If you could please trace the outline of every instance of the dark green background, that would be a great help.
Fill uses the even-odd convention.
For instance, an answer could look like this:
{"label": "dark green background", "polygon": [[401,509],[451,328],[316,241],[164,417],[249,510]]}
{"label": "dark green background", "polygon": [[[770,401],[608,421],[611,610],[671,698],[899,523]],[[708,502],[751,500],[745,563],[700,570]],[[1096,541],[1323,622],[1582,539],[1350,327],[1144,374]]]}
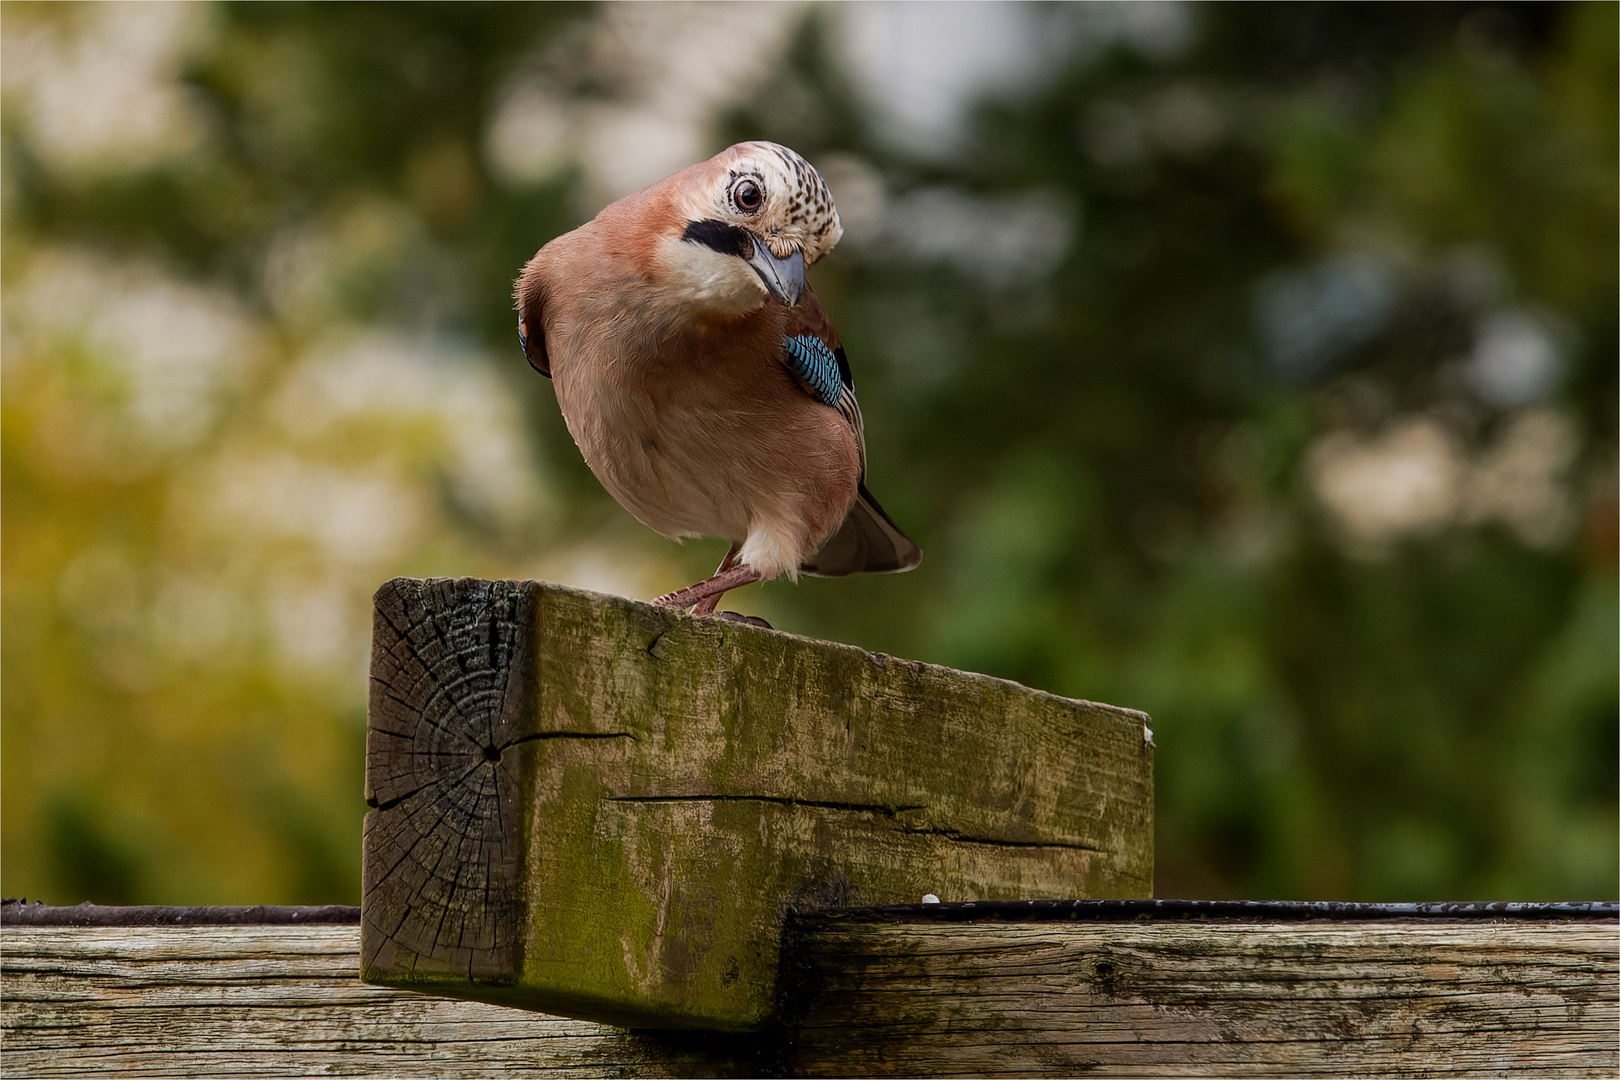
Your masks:
{"label": "dark green background", "polygon": [[[1158,895],[1363,900],[1614,898],[1617,894],[1616,319],[1616,5],[1222,4],[1194,7],[1190,46],[1159,60],[1118,44],[1061,72],[1038,92],[976,107],[964,151],[946,161],[911,155],[885,139],[837,62],[830,9],[810,9],[766,85],[716,121],[711,149],[745,138],[774,138],[816,160],[855,154],[879,171],[893,198],[928,187],[988,200],[1037,190],[1072,211],[1076,238],[1050,274],[997,282],[958,262],[909,255],[902,244],[847,245],[810,273],[844,335],[866,416],[873,490],[927,552],[916,573],[749,590],[775,625],[1149,711],[1158,748]],[[8,245],[66,243],[158,262],[177,276],[229,287],[251,311],[266,309],[257,267],[275,230],[367,191],[394,195],[419,208],[421,249],[333,301],[354,322],[459,336],[487,350],[526,409],[561,501],[546,535],[584,536],[623,515],[580,463],[546,385],[518,354],[508,291],[517,268],[541,243],[579,222],[578,173],[519,188],[490,176],[478,149],[496,90],[513,63],[598,14],[588,7],[462,4],[226,4],[217,36],[184,74],[216,125],[208,150],[156,168],[77,179],[51,172],[10,124],[5,145]],[[1457,371],[1487,310],[1449,285],[1459,255],[1498,269],[1496,305],[1539,312],[1565,330],[1565,365],[1548,406],[1579,444],[1564,480],[1574,520],[1552,543],[1529,544],[1500,522],[1459,520],[1371,545],[1351,538],[1311,490],[1310,449],[1332,430],[1370,439],[1412,417],[1438,418],[1467,454],[1483,454],[1515,418],[1472,393]],[[241,813],[274,816],[284,869],[272,896],[235,896],[169,882],[136,838],[119,838],[116,800],[29,785],[27,755],[74,752],[43,737],[7,745],[7,789],[51,856],[8,864],[7,890],[59,900],[354,901],[358,893],[357,804],[255,794]],[[1376,324],[1335,333],[1291,367],[1264,331],[1264,298],[1357,251],[1378,262],[1392,291]],[[77,679],[69,645],[54,669],[29,650],[57,625],[21,593],[6,613],[5,724],[27,724],[48,698],[43,681]],[[1215,104],[1216,131],[1179,146],[1145,135],[1110,154],[1095,150],[1095,116],[1143,117],[1166,92],[1188,88]],[[54,491],[19,448],[27,418],[7,413],[6,540],[52,520]],[[448,207],[412,192],[412,164],[425,146],[464,148],[469,196]],[[499,572],[530,540],[451,514],[487,558],[476,567],[417,561],[399,573]],[[154,496],[148,484],[98,490],[95,516]],[[264,685],[241,692],[272,712],[311,707]],[[712,541],[681,555],[694,580],[719,559]],[[273,54],[282,107],[254,88]],[[116,717],[128,702],[109,692],[93,707]],[[357,741],[353,709],[332,719]],[[12,559],[7,589],[32,571]]]}

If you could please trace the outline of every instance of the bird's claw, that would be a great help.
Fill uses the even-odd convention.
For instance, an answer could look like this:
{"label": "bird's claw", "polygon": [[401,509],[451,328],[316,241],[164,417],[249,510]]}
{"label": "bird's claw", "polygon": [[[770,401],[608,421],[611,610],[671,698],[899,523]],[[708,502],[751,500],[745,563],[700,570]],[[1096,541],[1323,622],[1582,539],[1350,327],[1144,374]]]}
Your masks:
{"label": "bird's claw", "polygon": [[766,629],[775,629],[770,623],[761,617],[747,615],[732,611],[720,611],[713,613],[713,617],[742,624],[754,626]]}

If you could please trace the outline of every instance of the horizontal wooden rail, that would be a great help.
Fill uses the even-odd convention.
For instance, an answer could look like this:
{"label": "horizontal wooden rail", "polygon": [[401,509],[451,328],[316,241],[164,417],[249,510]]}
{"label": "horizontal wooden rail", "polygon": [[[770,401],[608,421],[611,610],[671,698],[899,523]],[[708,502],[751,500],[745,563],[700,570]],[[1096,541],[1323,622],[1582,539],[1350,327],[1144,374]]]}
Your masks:
{"label": "horizontal wooden rail", "polygon": [[0,923],[16,926],[132,926],[357,924],[360,920],[360,907],[345,905],[291,906],[269,905],[233,906],[128,906],[85,903],[72,906],[55,906],[8,899],[0,903]]}
{"label": "horizontal wooden rail", "polygon": [[794,1007],[795,1063],[807,1075],[1154,1076],[1613,1076],[1617,1067],[1616,1026],[1620,1021],[1620,935],[1613,924],[1435,919],[1383,920],[1015,922],[877,921],[832,915],[799,920],[791,946],[798,996]]}
{"label": "horizontal wooden rail", "polygon": [[0,937],[4,984],[0,999],[5,1075],[12,1077],[131,1077],[308,1076],[487,1077],[537,1075],[565,1068],[581,1075],[667,1075],[663,1058],[637,1052],[633,1036],[594,1024],[369,986],[358,981],[359,925],[151,927],[6,927]]}
{"label": "horizontal wooden rail", "polygon": [[[0,935],[0,1022],[6,1076],[414,1076],[1106,1076],[1613,1076],[1620,1068],[1620,932],[1615,905],[1277,905],[1119,901],[926,905],[794,916],[783,936],[781,1026],[759,1034],[644,1032],[366,985],[358,981],[359,926],[296,914],[324,909],[262,909],[277,925],[244,924],[204,925],[208,909],[170,909],[162,921],[122,908],[131,925],[106,925],[95,910],[5,907]],[[353,909],[325,909],[328,918],[352,917]]]}

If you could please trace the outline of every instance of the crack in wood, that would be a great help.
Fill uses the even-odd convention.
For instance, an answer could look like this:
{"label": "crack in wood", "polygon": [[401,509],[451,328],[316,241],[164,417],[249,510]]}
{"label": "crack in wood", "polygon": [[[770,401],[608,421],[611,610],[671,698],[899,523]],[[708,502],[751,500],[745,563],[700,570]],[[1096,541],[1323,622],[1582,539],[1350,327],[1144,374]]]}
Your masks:
{"label": "crack in wood", "polygon": [[626,738],[639,742],[638,736],[630,732],[591,732],[569,731],[548,731],[533,733],[515,738],[500,746],[499,749],[504,750],[511,746],[538,740],[565,739],[578,739],[582,740]]}
{"label": "crack in wood", "polygon": [[855,803],[836,801],[803,799],[792,797],[757,795],[669,795],[665,796],[605,796],[603,801],[638,804],[713,802],[747,802],[863,813],[876,813],[892,818],[901,813],[928,809],[925,805],[894,805]]}
{"label": "crack in wood", "polygon": [[[392,809],[416,795],[431,788],[439,788],[446,792],[461,785],[484,762],[480,761],[455,778],[436,777],[411,791],[374,805],[374,809],[383,810]],[[440,756],[452,756],[463,758],[471,755],[462,754],[452,755],[442,752]]]}
{"label": "crack in wood", "polygon": [[[879,814],[892,819],[903,813],[929,809],[925,804],[892,805],[804,799],[783,796],[713,794],[706,795],[604,796],[603,801],[636,804],[705,803],[745,802],[861,813]],[[903,834],[933,836],[958,843],[1009,848],[1054,848],[1103,853],[1105,849],[1079,842],[1055,840],[1023,841],[973,836],[951,829],[909,826],[898,829]]]}
{"label": "crack in wood", "polygon": [[1106,849],[1078,842],[1053,840],[1041,841],[1019,841],[996,838],[970,836],[955,830],[936,828],[907,827],[900,830],[909,834],[918,834],[935,836],[959,843],[1007,848],[1053,848],[1079,850],[1097,853],[1105,853]]}
{"label": "crack in wood", "polygon": [[655,661],[661,661],[662,658],[658,656],[654,650],[659,643],[672,627],[668,627],[659,631],[646,646],[644,651]]}

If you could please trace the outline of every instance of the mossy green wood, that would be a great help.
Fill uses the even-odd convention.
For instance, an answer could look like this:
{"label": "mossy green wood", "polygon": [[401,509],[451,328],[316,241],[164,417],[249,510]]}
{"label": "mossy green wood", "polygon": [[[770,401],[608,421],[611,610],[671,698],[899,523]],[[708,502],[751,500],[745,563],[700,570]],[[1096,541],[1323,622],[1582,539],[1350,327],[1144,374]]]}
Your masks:
{"label": "mossy green wood", "polygon": [[915,901],[930,891],[945,899],[1148,897],[1152,878],[1152,742],[1143,713],[1035,692],[1014,683],[543,583],[395,579],[378,592],[368,739],[362,966],[367,981],[637,1027],[757,1028],[773,1018],[781,922],[786,911]]}

